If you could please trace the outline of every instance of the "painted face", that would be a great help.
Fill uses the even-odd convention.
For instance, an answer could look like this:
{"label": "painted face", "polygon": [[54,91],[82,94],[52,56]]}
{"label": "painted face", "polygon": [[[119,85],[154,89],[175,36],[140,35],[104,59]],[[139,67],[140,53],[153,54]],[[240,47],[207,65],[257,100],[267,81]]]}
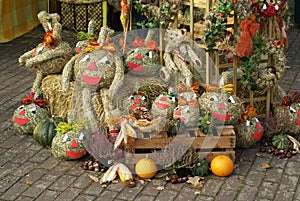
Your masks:
{"label": "painted face", "polygon": [[85,137],[83,133],[75,131],[70,131],[64,134],[57,134],[53,139],[52,143],[52,147],[51,149],[54,156],[63,159],[68,160],[77,159],[82,157],[86,154],[86,150],[83,143]]}
{"label": "painted face", "polygon": [[79,41],[76,43],[75,52],[79,54],[84,52],[86,47],[88,46],[89,42],[89,40],[82,40],[84,41]]}
{"label": "painted face", "polygon": [[195,127],[198,125],[199,117],[199,106],[197,98],[197,95],[193,92],[183,92],[178,95],[178,106],[175,108],[173,118],[176,119],[180,120],[186,127]]}
{"label": "painted face", "polygon": [[171,117],[172,119],[173,111],[175,109],[176,105],[175,101],[175,97],[173,97],[167,94],[160,94],[154,101],[152,105],[151,112],[152,113],[154,117],[158,117],[158,116],[170,119]]}
{"label": "painted face", "polygon": [[282,119],[282,118],[286,119],[287,123],[287,124],[284,129],[288,129],[288,132],[292,134],[296,134],[300,132],[300,103],[291,103],[291,105],[286,107],[278,106],[274,108],[274,118],[277,119]]}
{"label": "painted face", "polygon": [[32,134],[35,127],[41,120],[47,118],[49,115],[47,110],[38,106],[38,105],[35,104],[34,103],[26,105],[21,105],[20,107],[16,109],[13,116],[14,126],[20,133],[25,134]]}
{"label": "painted face", "polygon": [[126,66],[128,69],[127,70],[135,74],[136,75],[149,75],[147,76],[156,75],[159,71],[159,67],[156,65],[159,65],[159,56],[157,52],[144,47],[139,47],[129,51],[127,55],[125,55],[125,62]]}
{"label": "painted face", "polygon": [[149,111],[150,105],[150,104],[147,98],[144,94],[140,93],[136,93],[132,95],[126,100],[126,104],[128,107],[129,114],[134,115],[138,112],[142,111],[147,112]]}
{"label": "painted face", "polygon": [[202,94],[199,100],[200,107],[200,111],[205,113],[207,112],[211,112],[211,116],[218,121],[223,122],[226,124],[232,124],[236,123],[241,115],[242,112],[241,107],[242,104],[240,99],[235,95],[228,94],[224,93],[212,92],[205,92],[207,93]]}
{"label": "painted face", "polygon": [[96,50],[88,54],[82,59],[80,60],[79,64],[81,71],[80,75],[83,85],[91,87],[96,86],[102,88],[108,86],[112,82],[114,75],[115,65],[113,55],[104,50]]}
{"label": "painted face", "polygon": [[248,148],[253,147],[256,143],[256,142],[260,140],[263,135],[264,131],[263,127],[262,126],[257,118],[252,118],[247,120],[245,121],[247,122],[243,122],[236,127],[237,144],[239,147]]}

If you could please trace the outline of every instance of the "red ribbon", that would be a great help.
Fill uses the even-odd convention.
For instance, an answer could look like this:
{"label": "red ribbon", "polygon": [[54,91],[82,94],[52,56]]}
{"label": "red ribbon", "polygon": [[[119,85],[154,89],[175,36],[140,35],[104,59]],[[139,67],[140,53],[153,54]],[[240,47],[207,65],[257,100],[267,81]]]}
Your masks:
{"label": "red ribbon", "polygon": [[48,104],[48,100],[44,99],[42,96],[38,96],[35,100],[34,97],[34,93],[32,93],[34,92],[30,93],[30,95],[23,98],[22,99],[22,104],[24,105],[28,105],[33,103],[39,106],[40,107],[44,107]]}
{"label": "red ribbon", "polygon": [[44,38],[42,42],[43,44],[44,45],[50,48],[55,48],[57,46],[58,42],[54,35],[53,36],[53,31],[52,30],[48,31],[48,32],[44,34]]}
{"label": "red ribbon", "polygon": [[135,47],[145,47],[151,50],[156,50],[157,48],[157,44],[155,40],[149,40],[145,42],[144,42],[143,38],[142,40],[139,36],[136,36],[134,41],[132,42],[132,46]]}

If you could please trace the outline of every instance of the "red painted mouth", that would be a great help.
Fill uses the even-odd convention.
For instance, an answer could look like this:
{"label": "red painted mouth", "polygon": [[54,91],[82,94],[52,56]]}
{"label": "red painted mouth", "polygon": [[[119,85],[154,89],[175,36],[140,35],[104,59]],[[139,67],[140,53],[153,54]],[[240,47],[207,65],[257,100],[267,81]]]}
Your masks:
{"label": "red painted mouth", "polygon": [[296,120],[295,122],[297,126],[298,124],[300,127],[300,120]]}
{"label": "red painted mouth", "polygon": [[260,140],[263,135],[264,131],[262,130],[261,132],[255,133],[251,135],[257,140]]}
{"label": "red painted mouth", "polygon": [[169,108],[169,105],[168,104],[156,103],[155,102],[156,107],[161,110],[164,110]]}
{"label": "red painted mouth", "polygon": [[[21,118],[14,116],[14,121],[19,125],[23,125],[27,124],[30,120],[27,118]],[[19,113],[19,115],[26,117],[25,116],[25,112],[23,108]]]}
{"label": "red painted mouth", "polygon": [[135,106],[134,105],[130,106],[130,107],[133,111],[137,109],[144,108],[146,107],[139,106]]}
{"label": "red painted mouth", "polygon": [[212,113],[212,117],[213,117],[220,121],[225,121],[229,120],[232,116],[233,115],[229,114],[226,115],[213,112]]}
{"label": "red painted mouth", "polygon": [[129,62],[127,63],[131,70],[136,71],[141,71],[145,69],[147,67],[138,64],[132,63],[134,62]]}
{"label": "red painted mouth", "polygon": [[86,150],[85,150],[78,152],[66,151],[68,150],[65,151],[68,156],[73,159],[77,159],[80,158],[86,154]]}
{"label": "red painted mouth", "polygon": [[82,75],[82,80],[88,85],[95,85],[99,83],[100,83],[100,82],[102,78],[103,77],[93,76]]}

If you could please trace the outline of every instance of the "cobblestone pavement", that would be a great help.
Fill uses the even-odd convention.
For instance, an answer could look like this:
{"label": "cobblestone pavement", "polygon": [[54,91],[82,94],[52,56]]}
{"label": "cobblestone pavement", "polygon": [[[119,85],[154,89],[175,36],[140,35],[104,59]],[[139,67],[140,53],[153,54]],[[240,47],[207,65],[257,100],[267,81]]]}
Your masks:
{"label": "cobblestone pavement", "polygon": [[[18,56],[34,47],[40,42],[39,33],[40,29],[36,29],[31,32],[6,44],[0,44],[0,81],[0,156],[0,200],[19,200],[25,201],[34,200],[38,201],[59,200],[81,201],[86,200],[90,201],[94,200],[105,201],[152,200],[163,201],[170,200],[187,201],[191,200],[222,201],[235,200],[239,201],[252,200],[267,201],[271,200],[278,201],[300,201],[299,169],[300,157],[296,156],[289,159],[279,159],[270,155],[258,152],[260,147],[235,151],[237,156],[234,172],[231,176],[222,178],[211,175],[206,177],[203,189],[186,184],[173,184],[157,179],[143,185],[138,183],[135,188],[126,188],[121,183],[109,185],[105,190],[97,183],[93,182],[88,176],[89,172],[82,169],[80,161],[61,161],[51,156],[50,150],[37,144],[31,136],[20,136],[12,126],[12,114],[19,105],[21,99],[29,93],[34,77],[36,72],[18,66]],[[300,51],[300,30],[291,26],[287,54],[287,64],[288,68],[281,84],[284,90],[288,93],[300,90]],[[273,168],[267,169],[261,168],[262,163],[270,163]],[[159,186],[165,186],[164,190],[160,191],[155,189]],[[200,190],[200,194],[194,193]]]}

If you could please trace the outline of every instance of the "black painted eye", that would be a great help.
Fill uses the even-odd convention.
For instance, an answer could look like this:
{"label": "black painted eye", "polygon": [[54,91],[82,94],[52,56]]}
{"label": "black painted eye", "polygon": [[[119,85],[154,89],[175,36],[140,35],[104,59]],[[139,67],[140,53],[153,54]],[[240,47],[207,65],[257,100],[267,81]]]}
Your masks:
{"label": "black painted eye", "polygon": [[210,101],[217,102],[219,101],[217,96],[216,95],[212,95],[210,98]]}
{"label": "black painted eye", "polygon": [[232,96],[231,95],[228,99],[229,104],[230,103],[234,103],[232,104],[236,103],[236,102]]}
{"label": "black painted eye", "polygon": [[68,135],[66,133],[63,139],[64,144],[65,142],[70,141],[70,139]]}
{"label": "black painted eye", "polygon": [[33,108],[28,110],[34,114],[36,114],[36,108]]}
{"label": "black painted eye", "polygon": [[297,112],[294,108],[290,106],[289,109],[291,113],[296,113]]}
{"label": "black painted eye", "polygon": [[132,95],[130,96],[129,96],[128,100],[134,100],[134,96]]}
{"label": "black painted eye", "polygon": [[110,63],[110,61],[108,59],[105,63],[109,65]]}

